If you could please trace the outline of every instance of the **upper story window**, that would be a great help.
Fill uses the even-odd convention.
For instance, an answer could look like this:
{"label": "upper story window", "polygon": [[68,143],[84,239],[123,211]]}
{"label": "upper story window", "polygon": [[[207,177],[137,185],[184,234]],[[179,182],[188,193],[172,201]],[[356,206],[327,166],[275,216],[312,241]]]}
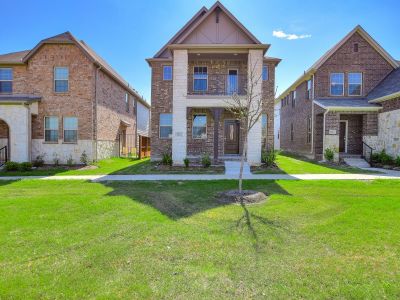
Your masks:
{"label": "upper story window", "polygon": [[267,81],[269,77],[268,71],[268,67],[267,65],[263,65],[262,70],[262,79],[263,81]]}
{"label": "upper story window", "polygon": [[362,92],[362,73],[349,73],[348,76],[348,95],[351,96],[361,96]]}
{"label": "upper story window", "polygon": [[161,139],[168,139],[172,138],[172,114],[170,113],[161,113],[160,115],[159,134]]}
{"label": "upper story window", "polygon": [[77,142],[78,132],[78,118],[76,117],[64,117],[63,122],[64,138],[64,142],[67,143],[75,143]]}
{"label": "upper story window", "polygon": [[58,142],[58,117],[52,117],[45,117],[45,142],[52,142],[50,143]]}
{"label": "upper story window", "polygon": [[0,68],[0,93],[12,93],[12,86],[13,76],[13,72],[12,68]]}
{"label": "upper story window", "polygon": [[344,94],[344,74],[342,73],[331,73],[330,78],[330,94],[333,96],[343,96]]}
{"label": "upper story window", "polygon": [[129,100],[129,96],[127,92],[125,95],[125,100],[126,112],[129,112],[130,110]]}
{"label": "upper story window", "polygon": [[68,92],[69,86],[69,71],[68,67],[55,67],[54,70],[54,91],[58,93]]}
{"label": "upper story window", "polygon": [[163,80],[172,80],[172,66],[170,65],[167,65],[163,66]]}
{"label": "upper story window", "polygon": [[264,140],[267,136],[267,114],[262,114],[261,117],[262,133],[262,137]]}
{"label": "upper story window", "polygon": [[312,80],[311,79],[309,80],[307,80],[307,86],[306,95],[306,99],[311,99],[312,82]]}
{"label": "upper story window", "polygon": [[353,46],[353,50],[354,52],[358,52],[359,50],[359,44],[358,43],[354,43]]}
{"label": "upper story window", "polygon": [[296,91],[292,91],[292,106],[294,109],[296,102]]}
{"label": "upper story window", "polygon": [[192,134],[193,139],[206,139],[207,137],[207,116],[205,115],[194,115],[193,119]]}
{"label": "upper story window", "polygon": [[207,91],[208,86],[208,82],[207,67],[196,66],[194,67],[193,84],[193,89],[195,92]]}

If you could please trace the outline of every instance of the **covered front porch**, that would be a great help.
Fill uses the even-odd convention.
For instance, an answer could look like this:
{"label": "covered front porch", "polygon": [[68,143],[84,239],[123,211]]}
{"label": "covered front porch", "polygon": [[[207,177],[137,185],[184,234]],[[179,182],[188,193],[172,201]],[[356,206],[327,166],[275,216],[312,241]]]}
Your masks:
{"label": "covered front porch", "polygon": [[320,159],[325,159],[324,154],[326,149],[331,149],[335,151],[334,160],[339,161],[348,158],[365,158],[370,155],[370,151],[375,146],[378,133],[378,113],[380,106],[374,105],[362,100],[355,99],[341,100],[329,100],[325,99],[315,101],[314,116],[314,148],[315,158]]}
{"label": "covered front porch", "polygon": [[0,95],[0,157],[1,164],[7,161],[24,162],[31,161],[31,116],[38,114],[38,102],[41,98],[37,96],[29,95]]}

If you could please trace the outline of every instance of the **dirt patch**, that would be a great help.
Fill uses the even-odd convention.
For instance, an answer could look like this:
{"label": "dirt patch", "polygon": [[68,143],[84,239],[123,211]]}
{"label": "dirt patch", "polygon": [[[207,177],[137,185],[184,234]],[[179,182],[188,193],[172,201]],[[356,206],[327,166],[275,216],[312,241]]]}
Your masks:
{"label": "dirt patch", "polygon": [[244,190],[240,194],[238,190],[229,190],[222,192],[218,193],[216,197],[217,201],[223,204],[253,204],[265,202],[267,200],[267,196],[263,193],[258,191],[250,190]]}
{"label": "dirt patch", "polygon": [[174,166],[159,164],[155,164],[152,169],[155,171],[167,173],[186,173],[190,174],[190,173],[194,174],[198,173],[199,174],[217,174],[224,173],[225,169],[224,166],[215,165],[209,166],[211,167],[205,168],[200,165],[193,165],[186,168],[187,167],[181,166]]}

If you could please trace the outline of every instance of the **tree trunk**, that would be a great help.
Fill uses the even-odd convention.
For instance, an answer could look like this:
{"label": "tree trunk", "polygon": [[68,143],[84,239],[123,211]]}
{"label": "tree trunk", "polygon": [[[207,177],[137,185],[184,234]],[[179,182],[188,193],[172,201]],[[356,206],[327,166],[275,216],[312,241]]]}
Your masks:
{"label": "tree trunk", "polygon": [[240,168],[239,179],[239,192],[241,195],[242,191],[243,175],[244,163],[247,153],[247,134],[246,132],[244,139],[243,152],[242,152]]}

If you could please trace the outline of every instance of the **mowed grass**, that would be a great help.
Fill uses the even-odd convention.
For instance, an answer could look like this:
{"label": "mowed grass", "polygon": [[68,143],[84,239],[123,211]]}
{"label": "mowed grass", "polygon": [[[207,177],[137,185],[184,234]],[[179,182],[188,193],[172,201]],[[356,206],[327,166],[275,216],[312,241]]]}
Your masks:
{"label": "mowed grass", "polygon": [[168,299],[244,299],[255,298],[288,299],[292,298],[315,299],[400,298],[400,181],[245,181],[245,188],[263,191],[270,195],[268,201],[262,204],[248,206],[232,205],[222,206],[214,199],[217,192],[237,187],[235,181],[173,182],[122,182],[92,183],[81,181],[49,181],[26,180],[11,182],[0,182],[0,298],[31,299],[134,298]]}
{"label": "mowed grass", "polygon": [[120,175],[153,174],[217,174],[224,173],[223,167],[218,169],[212,168],[204,168],[190,169],[180,168],[169,170],[157,169],[157,162],[151,162],[150,158],[140,159],[132,158],[114,157],[112,158],[100,160],[93,164],[93,168],[89,167],[69,170],[61,166],[59,167],[53,167],[49,169],[36,169],[29,171],[18,171],[8,172],[0,170],[0,176],[35,176],[68,175],[107,175],[105,174]]}
{"label": "mowed grass", "polygon": [[321,163],[301,157],[294,156],[287,154],[282,153],[277,155],[276,164],[279,169],[272,169],[258,170],[253,173],[258,174],[284,173],[291,174],[334,174],[357,173],[379,173],[375,172],[347,166],[336,166],[331,164]]}

